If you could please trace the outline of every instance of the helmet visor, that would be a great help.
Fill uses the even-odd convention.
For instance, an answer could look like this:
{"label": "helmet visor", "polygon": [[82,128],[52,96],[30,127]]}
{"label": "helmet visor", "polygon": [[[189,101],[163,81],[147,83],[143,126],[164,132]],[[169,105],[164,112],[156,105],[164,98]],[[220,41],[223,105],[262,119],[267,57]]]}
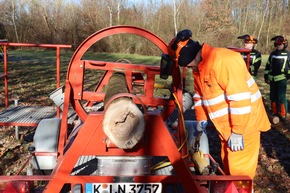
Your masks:
{"label": "helmet visor", "polygon": [[244,43],[248,44],[251,43],[256,44],[257,42],[256,38],[253,37],[255,36],[252,36],[248,35],[244,37]]}
{"label": "helmet visor", "polygon": [[278,37],[275,41],[276,46],[277,45],[281,45],[286,43],[284,38],[282,37]]}

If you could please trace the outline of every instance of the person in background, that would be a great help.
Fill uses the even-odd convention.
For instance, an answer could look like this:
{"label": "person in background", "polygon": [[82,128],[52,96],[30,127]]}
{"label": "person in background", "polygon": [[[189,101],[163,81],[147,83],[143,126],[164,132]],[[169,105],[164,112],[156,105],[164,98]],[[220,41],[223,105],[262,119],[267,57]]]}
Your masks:
{"label": "person in background", "polygon": [[270,54],[264,71],[264,77],[265,83],[270,84],[270,91],[271,109],[273,114],[278,116],[282,122],[286,122],[288,106],[287,101],[286,95],[287,87],[287,81],[290,77],[290,55],[288,50],[286,50],[288,43],[287,39],[280,35],[272,38],[271,40],[274,41],[274,45],[276,49]]}
{"label": "person in background", "polygon": [[179,32],[171,41],[168,47],[168,51],[170,56],[175,63],[182,67],[192,68],[194,82],[194,97],[193,95],[195,113],[197,122],[197,129],[200,131],[205,130],[208,120],[210,119],[219,133],[221,144],[221,157],[226,174],[235,175],[245,175],[249,176],[253,179],[255,175],[257,165],[260,143],[260,132],[270,130],[270,123],[263,104],[261,94],[257,85],[246,67],[245,63],[239,53],[225,48],[216,48],[205,43],[201,45],[199,42],[191,39],[192,33],[190,30],[186,29]]}
{"label": "person in background", "polygon": [[[247,34],[246,34],[242,36],[237,37],[239,38],[237,39],[242,39],[244,43],[244,48],[249,49],[251,50],[250,55],[250,63],[249,70],[252,76],[254,76],[255,79],[256,77],[259,69],[261,65],[262,57],[261,58],[261,53],[255,49],[254,48],[255,44],[259,43],[258,42],[258,41],[254,36]],[[247,61],[247,54],[245,53],[241,53],[245,61],[246,63]]]}

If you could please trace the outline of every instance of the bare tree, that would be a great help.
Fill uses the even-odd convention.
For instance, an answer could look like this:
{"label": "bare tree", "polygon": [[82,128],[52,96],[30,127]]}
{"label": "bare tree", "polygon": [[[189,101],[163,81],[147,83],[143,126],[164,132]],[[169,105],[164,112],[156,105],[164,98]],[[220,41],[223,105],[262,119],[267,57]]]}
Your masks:
{"label": "bare tree", "polygon": [[223,47],[228,46],[231,41],[236,35],[236,30],[234,27],[234,21],[231,10],[231,1],[229,0],[216,1],[214,0],[204,0],[201,4],[201,8],[205,13],[205,17],[202,28],[203,33],[207,35],[206,36],[207,42],[211,43],[217,46],[221,46]]}
{"label": "bare tree", "polygon": [[269,46],[270,36],[270,32],[272,20],[273,7],[270,2],[269,14],[267,16],[267,26],[266,35],[265,33],[266,38],[265,38],[266,40],[266,44],[265,44],[266,46],[264,47],[268,48]]}
{"label": "bare tree", "polygon": [[183,0],[172,0],[173,4],[173,21],[175,34],[177,34],[178,30],[178,21],[179,13],[180,5],[182,4]]}
{"label": "bare tree", "polygon": [[117,25],[120,25],[120,13],[121,9],[120,11],[121,5],[122,0],[117,0]]}
{"label": "bare tree", "polygon": [[263,15],[262,14],[261,22],[258,35],[257,37],[259,40],[262,31],[266,16],[267,12],[268,14],[269,6],[269,1],[267,0],[266,1],[263,7],[265,9],[262,9]]}
{"label": "bare tree", "polygon": [[16,21],[17,19],[17,10],[16,12],[17,7],[15,1],[13,0],[11,2],[11,19],[13,26],[16,39],[17,42],[19,42],[19,38],[18,33]]}
{"label": "bare tree", "polygon": [[105,1],[107,2],[107,6],[109,13],[109,26],[112,26],[113,24],[113,14],[114,2],[116,1],[112,0],[107,0],[109,1]]}
{"label": "bare tree", "polygon": [[[289,0],[170,0],[143,0],[138,1],[116,0],[86,0],[76,1],[54,0],[0,0],[0,22],[4,24],[7,32],[7,38],[11,41],[18,42],[22,41],[29,42],[58,43],[65,43],[72,44],[76,46],[88,36],[100,29],[115,25],[132,25],[141,27],[149,30],[155,33],[165,40],[169,42],[176,33],[181,29],[188,28],[193,31],[193,38],[201,41],[205,41],[213,45],[222,47],[234,44],[238,41],[236,36],[247,33],[256,35],[259,40],[259,47],[261,51],[267,53],[272,46],[269,43],[269,39],[275,35],[284,35],[289,36],[290,27],[288,24],[290,21]],[[100,44],[93,47],[97,51],[110,51],[136,53],[134,52],[155,53],[151,48],[147,42],[134,38],[124,38],[118,37],[111,40],[105,40]],[[134,42],[130,45],[129,46],[129,42]]]}

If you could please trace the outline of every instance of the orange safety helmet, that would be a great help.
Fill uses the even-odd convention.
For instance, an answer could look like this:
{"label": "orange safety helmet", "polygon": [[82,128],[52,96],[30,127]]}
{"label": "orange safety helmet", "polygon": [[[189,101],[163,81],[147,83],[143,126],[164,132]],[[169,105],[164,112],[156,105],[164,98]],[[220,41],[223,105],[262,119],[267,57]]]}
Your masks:
{"label": "orange safety helmet", "polygon": [[201,48],[201,46],[198,41],[194,41],[191,39],[190,38],[192,37],[192,33],[189,29],[185,29],[177,33],[176,37],[173,38],[169,44],[168,50],[169,54],[174,61],[177,61],[180,66],[187,66],[196,56],[198,52]]}
{"label": "orange safety helmet", "polygon": [[279,44],[280,45],[284,44],[284,50],[288,45],[288,40],[284,37],[280,35],[281,36],[276,36],[271,39],[271,41],[274,41],[274,45],[276,48]]}
{"label": "orange safety helmet", "polygon": [[246,35],[240,36],[239,35],[238,39],[243,39],[245,43],[250,43],[257,44],[258,42],[258,40],[253,36],[248,34],[244,34]]}

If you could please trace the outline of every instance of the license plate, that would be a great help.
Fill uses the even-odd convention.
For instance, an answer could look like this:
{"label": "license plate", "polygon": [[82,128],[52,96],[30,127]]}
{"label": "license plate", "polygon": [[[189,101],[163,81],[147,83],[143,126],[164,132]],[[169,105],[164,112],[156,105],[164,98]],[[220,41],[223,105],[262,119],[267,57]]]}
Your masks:
{"label": "license plate", "polygon": [[161,193],[162,191],[162,184],[160,183],[86,183],[85,186],[85,193]]}

